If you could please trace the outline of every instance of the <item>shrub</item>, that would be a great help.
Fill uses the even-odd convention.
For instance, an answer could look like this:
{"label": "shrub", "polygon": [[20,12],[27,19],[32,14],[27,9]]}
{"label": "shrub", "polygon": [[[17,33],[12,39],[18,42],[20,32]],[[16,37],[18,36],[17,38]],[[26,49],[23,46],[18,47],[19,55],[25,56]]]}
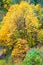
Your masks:
{"label": "shrub", "polygon": [[37,37],[39,42],[43,44],[43,29],[41,30],[39,30]]}
{"label": "shrub", "polygon": [[[35,6],[31,5],[26,2],[21,2],[18,6],[18,4],[11,6],[8,12],[4,18],[2,22],[3,25],[1,30],[0,31],[0,43],[1,41],[4,45],[2,46],[7,45],[11,45],[12,46],[13,45],[16,38],[23,38],[27,39],[28,37],[28,40],[31,35],[32,39],[33,39],[33,33],[37,32],[38,28],[39,30],[40,24],[38,19],[34,14],[34,10]],[[2,42],[2,40],[3,40],[3,41]],[[30,42],[31,42],[31,41],[30,40]],[[1,43],[1,45],[2,45],[2,44]],[[32,44],[31,43],[31,45],[32,45]],[[30,36],[29,36],[29,35],[30,35]]]}
{"label": "shrub", "polygon": [[40,65],[42,62],[42,58],[41,60],[40,53],[34,48],[30,50],[26,55],[25,59],[23,61],[24,65]]}
{"label": "shrub", "polygon": [[15,45],[11,55],[14,60],[12,61],[17,62],[18,62],[23,60],[28,50],[28,48],[27,41],[24,39],[18,39],[17,43]]}
{"label": "shrub", "polygon": [[[25,44],[26,44],[26,46],[28,45],[29,47],[32,47],[36,45],[37,42],[36,42],[37,41],[37,33],[41,26],[41,24],[40,24],[40,20],[37,18],[37,16],[35,16],[36,13],[35,13],[35,10],[37,10],[36,6],[30,4],[26,2],[21,2],[20,4],[15,4],[15,5],[13,5],[10,8],[7,14],[6,15],[3,19],[2,23],[3,25],[2,28],[0,29],[0,46],[2,46],[2,47],[8,47],[8,49],[12,50],[12,53],[11,54],[13,53],[13,51],[15,51],[16,46],[17,46],[17,49],[16,50],[20,48],[18,48],[18,39],[20,38],[20,39],[22,39],[20,40],[20,44],[22,46],[23,43],[21,44],[21,42],[23,42],[23,41],[21,41],[21,40],[24,40],[27,41],[28,44],[24,43],[23,47],[24,46],[24,51],[22,50],[23,53],[25,51],[25,52],[27,52],[27,50],[25,50]],[[13,54],[16,55],[16,53]],[[23,48],[21,47],[21,49]],[[28,47],[26,47],[28,49]],[[17,52],[18,53],[18,51]],[[21,53],[20,54],[21,55]],[[17,44],[17,45],[16,45]],[[19,52],[20,52],[20,51]],[[24,57],[24,56],[23,57]]]}

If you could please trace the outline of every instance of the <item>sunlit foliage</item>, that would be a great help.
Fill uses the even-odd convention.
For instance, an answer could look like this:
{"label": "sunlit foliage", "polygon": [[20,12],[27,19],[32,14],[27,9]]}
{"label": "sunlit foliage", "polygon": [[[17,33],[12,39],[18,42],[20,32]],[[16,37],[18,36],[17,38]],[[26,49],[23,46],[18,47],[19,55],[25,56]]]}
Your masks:
{"label": "sunlit foliage", "polygon": [[[17,57],[16,60],[20,60],[18,57],[20,56],[21,57],[23,56],[24,59],[25,55],[26,54],[29,47],[32,47],[35,46],[37,44],[37,34],[41,27],[41,26],[42,23],[41,23],[40,18],[37,17],[37,11],[39,13],[41,8],[39,4],[35,6],[35,5],[32,5],[26,2],[22,2],[19,4],[12,5],[8,11],[8,12],[5,17],[3,18],[2,25],[1,29],[0,29],[0,46],[2,46],[2,47],[8,47],[8,49],[12,50],[12,53],[11,54],[14,57],[16,56]],[[22,55],[22,53],[24,53],[25,52],[25,54]],[[19,47],[21,48],[19,49]],[[22,50],[22,48],[24,49]],[[18,54],[19,52],[20,54]],[[15,51],[16,51],[16,52]],[[20,55],[21,55],[21,56]]]}
{"label": "sunlit foliage", "polygon": [[17,43],[15,45],[11,55],[13,58],[14,63],[15,62],[19,62],[20,61],[21,62],[24,58],[29,48],[28,49],[27,41],[24,39],[18,39]]}
{"label": "sunlit foliage", "polygon": [[26,55],[25,59],[23,61],[24,65],[41,65],[42,63],[42,57],[41,59],[40,54],[34,47],[33,49],[29,51]]}
{"label": "sunlit foliage", "polygon": [[43,45],[43,30],[39,30],[41,31],[38,31],[38,36],[37,36],[39,43],[40,41]]}

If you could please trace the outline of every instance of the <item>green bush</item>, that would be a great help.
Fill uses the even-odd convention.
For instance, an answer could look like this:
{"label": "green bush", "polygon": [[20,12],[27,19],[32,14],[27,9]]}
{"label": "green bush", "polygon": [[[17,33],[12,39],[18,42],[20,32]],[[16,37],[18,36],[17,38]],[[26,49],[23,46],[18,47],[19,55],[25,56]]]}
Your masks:
{"label": "green bush", "polygon": [[42,62],[42,58],[40,57],[40,53],[34,48],[30,50],[26,55],[25,59],[23,61],[24,65],[40,65]]}

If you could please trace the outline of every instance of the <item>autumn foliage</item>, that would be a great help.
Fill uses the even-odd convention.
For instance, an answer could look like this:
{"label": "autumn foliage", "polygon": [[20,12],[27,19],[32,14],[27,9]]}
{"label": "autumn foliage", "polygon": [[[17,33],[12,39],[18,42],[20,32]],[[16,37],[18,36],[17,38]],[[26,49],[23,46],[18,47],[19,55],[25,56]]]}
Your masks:
{"label": "autumn foliage", "polygon": [[[41,10],[41,8],[39,4],[35,6],[35,5],[32,5],[26,2],[22,2],[19,4],[12,5],[8,11],[8,12],[5,17],[3,18],[3,21],[2,21],[2,26],[0,30],[0,46],[2,46],[2,47],[8,47],[8,49],[12,50],[11,56],[14,58],[15,61],[17,61],[20,60],[21,61],[25,57],[25,55],[27,52],[29,48],[29,47],[32,47],[36,45],[38,40],[39,41],[39,39],[40,39],[40,41],[42,41],[42,36],[41,39],[40,39],[40,33],[42,33],[43,31],[39,33],[40,29],[41,29],[41,26],[42,24],[41,24],[40,19],[37,17],[37,15],[36,15],[37,13],[36,12],[38,12],[39,14],[40,10]],[[37,34],[39,36],[39,38],[37,38]],[[21,57],[19,58],[19,57]],[[38,33],[39,33],[39,34]],[[15,57],[15,58],[14,57]],[[21,60],[20,59],[21,59]]]}

